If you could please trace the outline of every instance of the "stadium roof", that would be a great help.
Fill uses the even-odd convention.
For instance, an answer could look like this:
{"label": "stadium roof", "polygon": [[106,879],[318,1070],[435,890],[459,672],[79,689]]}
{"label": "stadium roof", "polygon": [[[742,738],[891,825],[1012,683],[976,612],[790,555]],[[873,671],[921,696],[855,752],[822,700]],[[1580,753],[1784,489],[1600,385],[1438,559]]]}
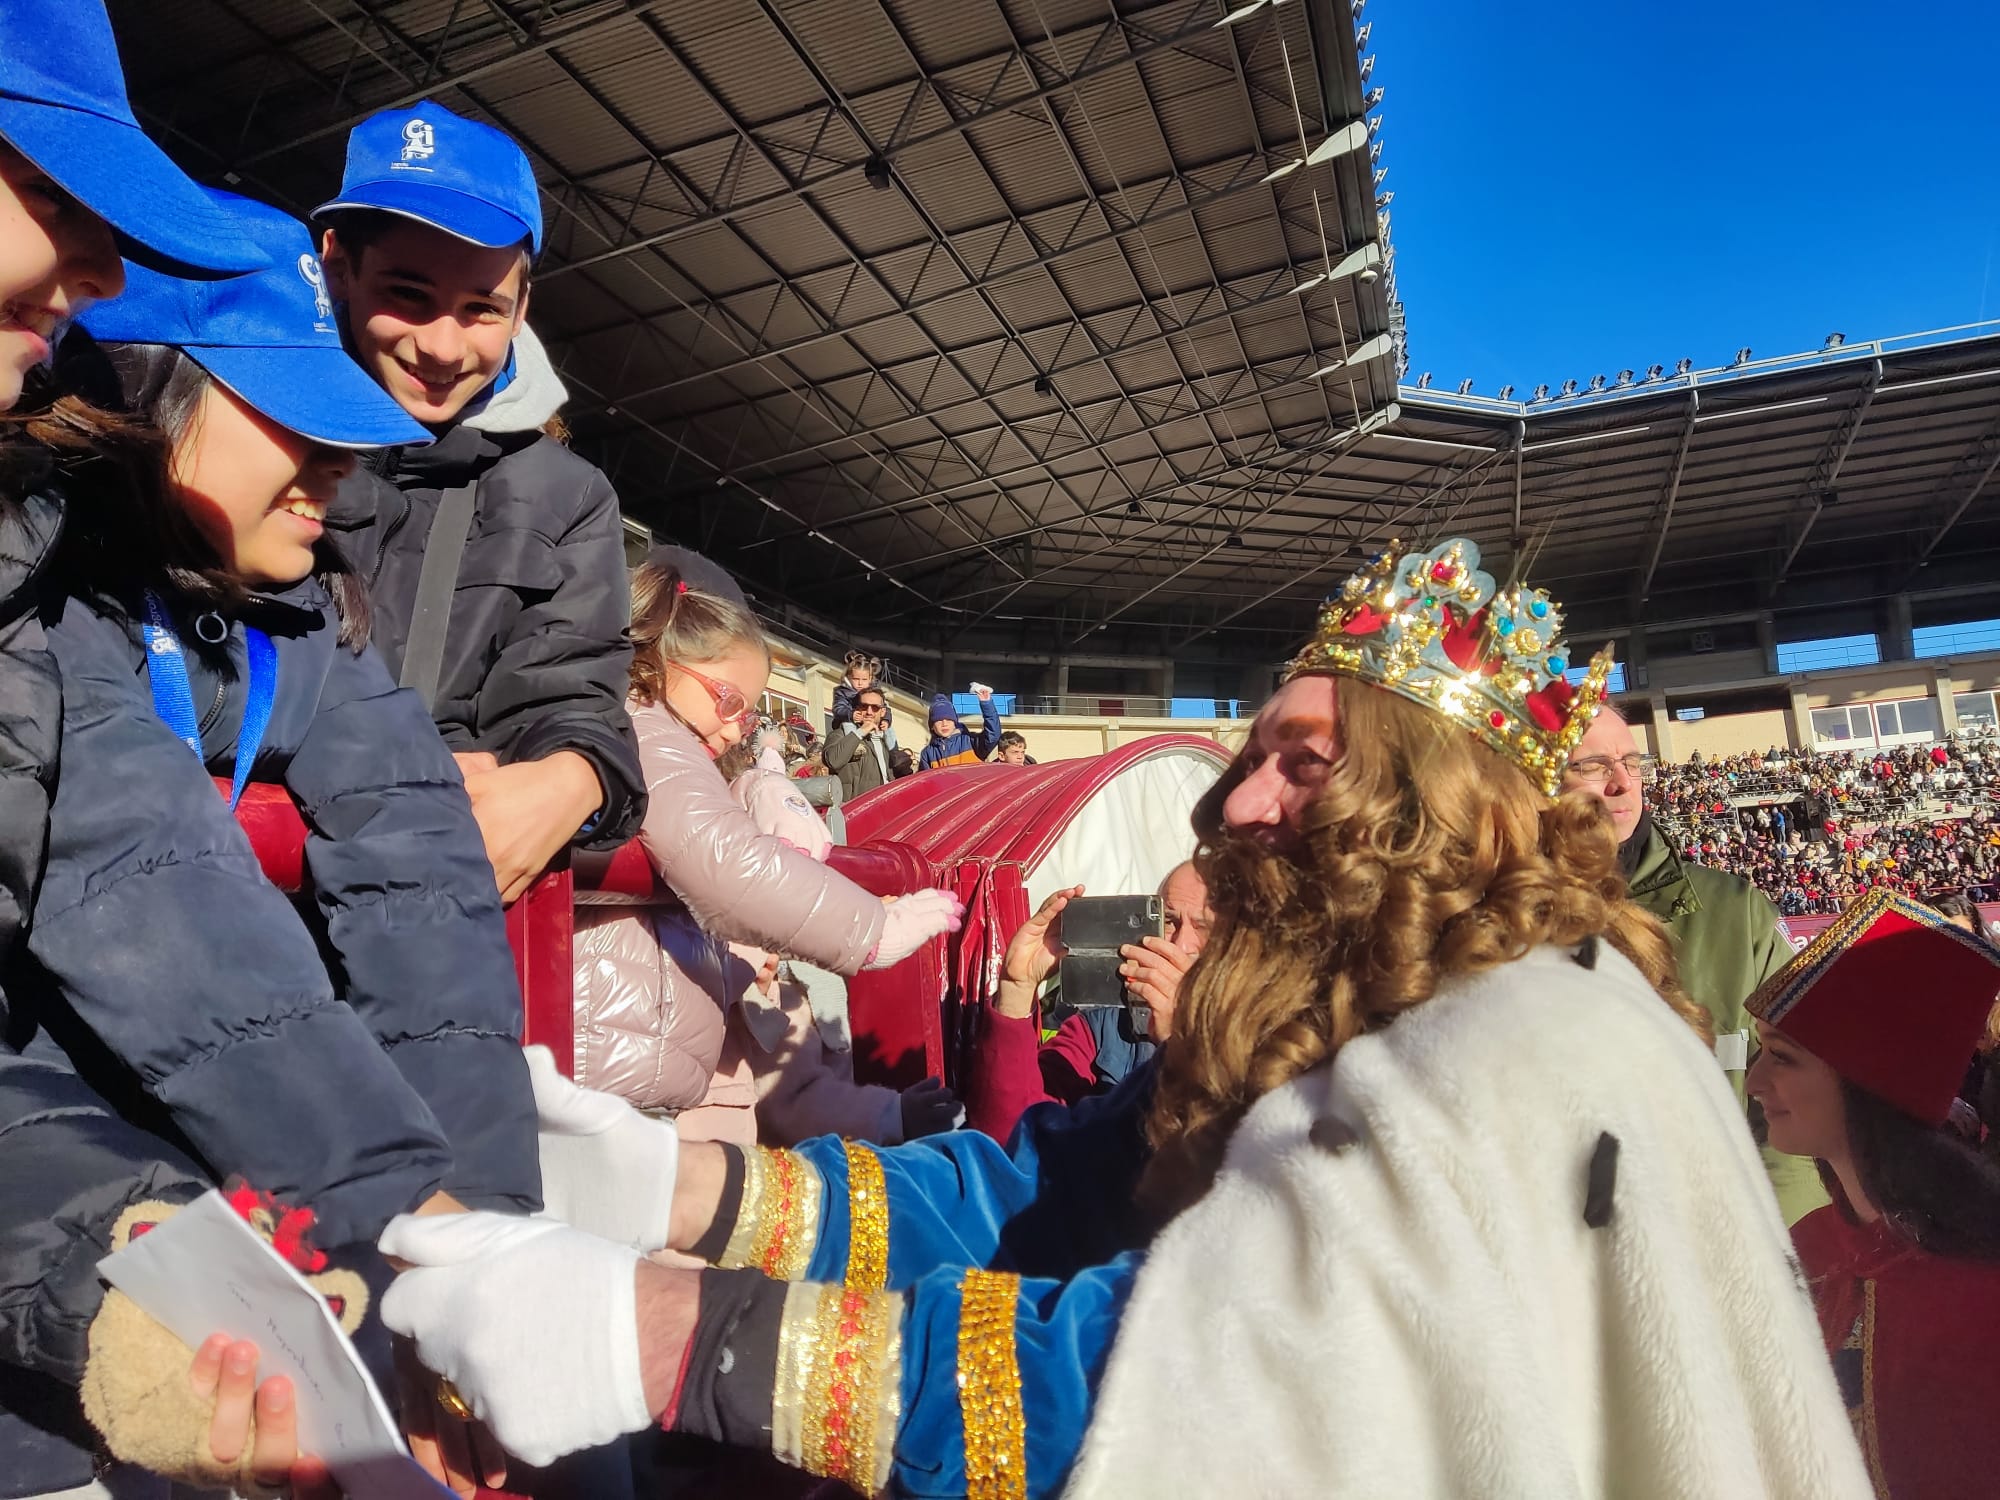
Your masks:
{"label": "stadium roof", "polygon": [[1113,621],[1186,627],[1247,580],[1279,538],[1308,529],[1316,546],[1381,517],[1382,502],[1330,505],[1311,498],[1319,478],[1392,403],[1402,349],[1371,105],[1348,0],[841,0],[112,0],[141,117],[198,173],[303,212],[338,182],[345,131],[373,110],[426,97],[493,121],[525,144],[544,189],[550,244],[537,273],[531,316],[573,388],[576,442],[610,471],[628,512],[662,533],[712,550],[765,592],[889,633],[995,623],[1056,642]]}
{"label": "stadium roof", "polygon": [[960,650],[1280,656],[1345,568],[1389,535],[1473,534],[1501,572],[1526,557],[1583,629],[1860,601],[1909,590],[1988,590],[2000,537],[2000,329],[1992,324],[1708,371],[1622,376],[1600,391],[1519,403],[1396,386],[1404,352],[1365,17],[1347,0],[341,0],[111,0],[141,116],[196,173],[304,212],[338,181],[346,130],[375,109],[427,98],[494,121],[525,143],[543,187],[550,231],[531,314],[571,385],[577,445],[609,470],[630,515],[735,567],[766,605],[868,635]]}

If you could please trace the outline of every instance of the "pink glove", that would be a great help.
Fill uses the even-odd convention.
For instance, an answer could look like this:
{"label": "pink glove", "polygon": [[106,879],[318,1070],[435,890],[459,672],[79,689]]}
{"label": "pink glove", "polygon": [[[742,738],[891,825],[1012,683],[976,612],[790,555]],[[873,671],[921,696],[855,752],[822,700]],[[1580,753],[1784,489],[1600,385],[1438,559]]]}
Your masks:
{"label": "pink glove", "polygon": [[963,924],[964,904],[955,896],[939,889],[925,889],[886,905],[886,918],[880,939],[864,968],[870,970],[888,968],[908,958],[934,937],[947,932],[957,932]]}

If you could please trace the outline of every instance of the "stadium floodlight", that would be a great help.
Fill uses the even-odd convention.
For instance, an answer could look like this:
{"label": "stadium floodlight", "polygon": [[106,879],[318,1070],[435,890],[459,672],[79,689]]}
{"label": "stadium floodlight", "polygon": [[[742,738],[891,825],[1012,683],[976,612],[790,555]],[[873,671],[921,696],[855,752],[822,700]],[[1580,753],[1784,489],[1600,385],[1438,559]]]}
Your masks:
{"label": "stadium floodlight", "polygon": [[1733,363],[1733,367],[1740,367],[1748,364],[1752,356],[1752,349],[1748,346],[1743,346],[1737,351]]}
{"label": "stadium floodlight", "polygon": [[1592,393],[1600,392],[1605,388],[1606,378],[1602,373],[1593,375],[1588,383],[1588,391]]}
{"label": "stadium floodlight", "polygon": [[1549,399],[1549,386],[1545,383],[1537,385],[1530,399],[1531,404]]}
{"label": "stadium floodlight", "polygon": [[[1360,24],[1356,32],[1355,41],[1357,53],[1366,48],[1372,33],[1372,22]],[[1353,17],[1358,21],[1364,7],[1365,1],[1361,4],[1356,4],[1353,9]]]}
{"label": "stadium floodlight", "polygon": [[1354,21],[1359,22],[1365,8],[1366,0],[1352,0],[1351,9],[1351,16]]}
{"label": "stadium floodlight", "polygon": [[1429,390],[1433,377],[1432,372],[1426,371],[1419,376],[1415,387],[1420,390]]}
{"label": "stadium floodlight", "polygon": [[1379,164],[1382,151],[1382,143],[1378,139],[1369,144],[1369,154],[1371,165]]}
{"label": "stadium floodlight", "polygon": [[1374,203],[1378,213],[1388,209],[1392,203],[1395,195],[1394,189],[1377,194]]}
{"label": "stadium floodlight", "polygon": [[1648,369],[1644,378],[1647,383],[1655,382],[1663,378],[1664,372],[1664,366],[1659,363],[1653,363]]}
{"label": "stadium floodlight", "polygon": [[1223,545],[1228,548],[1241,548],[1246,545],[1240,532],[1231,532],[1225,537]]}
{"label": "stadium floodlight", "polygon": [[1372,185],[1379,189],[1387,177],[1387,168],[1377,167],[1372,174]]}
{"label": "stadium floodlight", "polygon": [[1828,334],[1823,345],[1824,350],[1832,350],[1841,347],[1845,341],[1844,333],[1836,331]]}
{"label": "stadium floodlight", "polygon": [[1371,139],[1377,136],[1382,126],[1384,117],[1378,115],[1369,118],[1366,125],[1367,133]]}
{"label": "stadium floodlight", "polygon": [[1572,397],[1577,394],[1578,384],[1576,380],[1572,378],[1564,381],[1559,389],[1559,395],[1564,398]]}
{"label": "stadium floodlight", "polygon": [[1131,515],[1143,517],[1146,513],[1142,504],[1137,498],[1128,501],[1126,512]]}
{"label": "stadium floodlight", "polygon": [[1502,401],[1507,401],[1512,399],[1515,388],[1512,384],[1506,384],[1501,387],[1498,394],[1498,399]]}
{"label": "stadium floodlight", "polygon": [[1474,383],[1472,379],[1468,378],[1461,381],[1457,390],[1457,394],[1462,396],[1471,394]]}
{"label": "stadium floodlight", "polygon": [[1361,60],[1359,67],[1359,79],[1363,84],[1367,84],[1376,62],[1375,55],[1371,54]]}
{"label": "stadium floodlight", "polygon": [[1634,377],[1634,372],[1630,367],[1618,371],[1615,384],[1619,389],[1632,385]]}
{"label": "stadium floodlight", "polygon": [[888,162],[882,157],[878,155],[869,157],[864,166],[864,177],[875,190],[886,190],[891,186],[892,180],[891,171]]}
{"label": "stadium floodlight", "polygon": [[1692,369],[1692,359],[1684,357],[1676,362],[1675,371],[1676,376],[1684,376],[1690,373]]}
{"label": "stadium floodlight", "polygon": [[1364,94],[1363,105],[1364,111],[1376,108],[1382,103],[1385,96],[1385,90],[1381,85],[1370,89]]}

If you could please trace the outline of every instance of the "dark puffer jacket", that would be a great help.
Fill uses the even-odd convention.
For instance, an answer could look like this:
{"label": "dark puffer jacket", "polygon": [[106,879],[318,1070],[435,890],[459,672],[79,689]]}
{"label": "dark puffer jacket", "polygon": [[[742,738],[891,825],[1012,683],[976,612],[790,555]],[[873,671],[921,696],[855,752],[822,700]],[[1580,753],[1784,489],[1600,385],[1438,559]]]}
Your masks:
{"label": "dark puffer jacket", "polygon": [[604,807],[575,844],[587,848],[613,848],[635,835],[644,812],[644,784],[624,701],[630,686],[629,589],[617,497],[602,472],[540,431],[566,394],[534,343],[517,339],[520,375],[477,415],[454,426],[429,448],[388,450],[369,459],[340,487],[328,527],[370,589],[374,641],[393,675],[401,673],[428,536],[444,491],[478,481],[476,507],[453,597],[433,718],[452,751],[488,751],[504,763],[536,760],[565,749],[589,759],[606,794]]}
{"label": "dark puffer jacket", "polygon": [[176,1135],[218,1176],[234,1174],[317,1212],[325,1245],[372,1241],[387,1219],[445,1188],[470,1204],[526,1211],[540,1203],[534,1111],[518,1040],[521,1006],[497,895],[460,779],[415,696],[393,687],[378,657],[341,648],[326,593],[313,581],[249,603],[242,615],[269,631],[278,652],[278,690],[255,777],[287,786],[305,814],[312,925],[263,876],[247,840],[209,778],[231,772],[246,689],[241,621],[232,622],[225,667],[181,620],[195,703],[206,711],[204,767],[154,714],[141,632],[129,608],[67,596],[49,610],[48,643],[61,671],[63,698],[61,772],[51,813],[48,861],[28,943],[35,965],[17,999],[123,1118]]}

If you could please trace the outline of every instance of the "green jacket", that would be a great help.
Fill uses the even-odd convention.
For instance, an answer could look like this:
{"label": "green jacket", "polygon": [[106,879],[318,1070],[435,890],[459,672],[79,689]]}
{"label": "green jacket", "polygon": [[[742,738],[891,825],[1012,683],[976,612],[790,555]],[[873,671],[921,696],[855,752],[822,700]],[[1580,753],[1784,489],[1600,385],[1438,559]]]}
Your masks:
{"label": "green jacket", "polygon": [[[1744,1070],[1755,1047],[1755,1028],[1743,1004],[1761,983],[1794,956],[1776,910],[1765,896],[1742,878],[1682,861],[1657,826],[1651,832],[1629,887],[1631,899],[1665,924],[1676,945],[1682,987],[1712,1016],[1719,1055],[1740,1098],[1744,1092]],[[1829,1201],[1811,1159],[1783,1155],[1764,1147],[1763,1156],[1787,1224]]]}

